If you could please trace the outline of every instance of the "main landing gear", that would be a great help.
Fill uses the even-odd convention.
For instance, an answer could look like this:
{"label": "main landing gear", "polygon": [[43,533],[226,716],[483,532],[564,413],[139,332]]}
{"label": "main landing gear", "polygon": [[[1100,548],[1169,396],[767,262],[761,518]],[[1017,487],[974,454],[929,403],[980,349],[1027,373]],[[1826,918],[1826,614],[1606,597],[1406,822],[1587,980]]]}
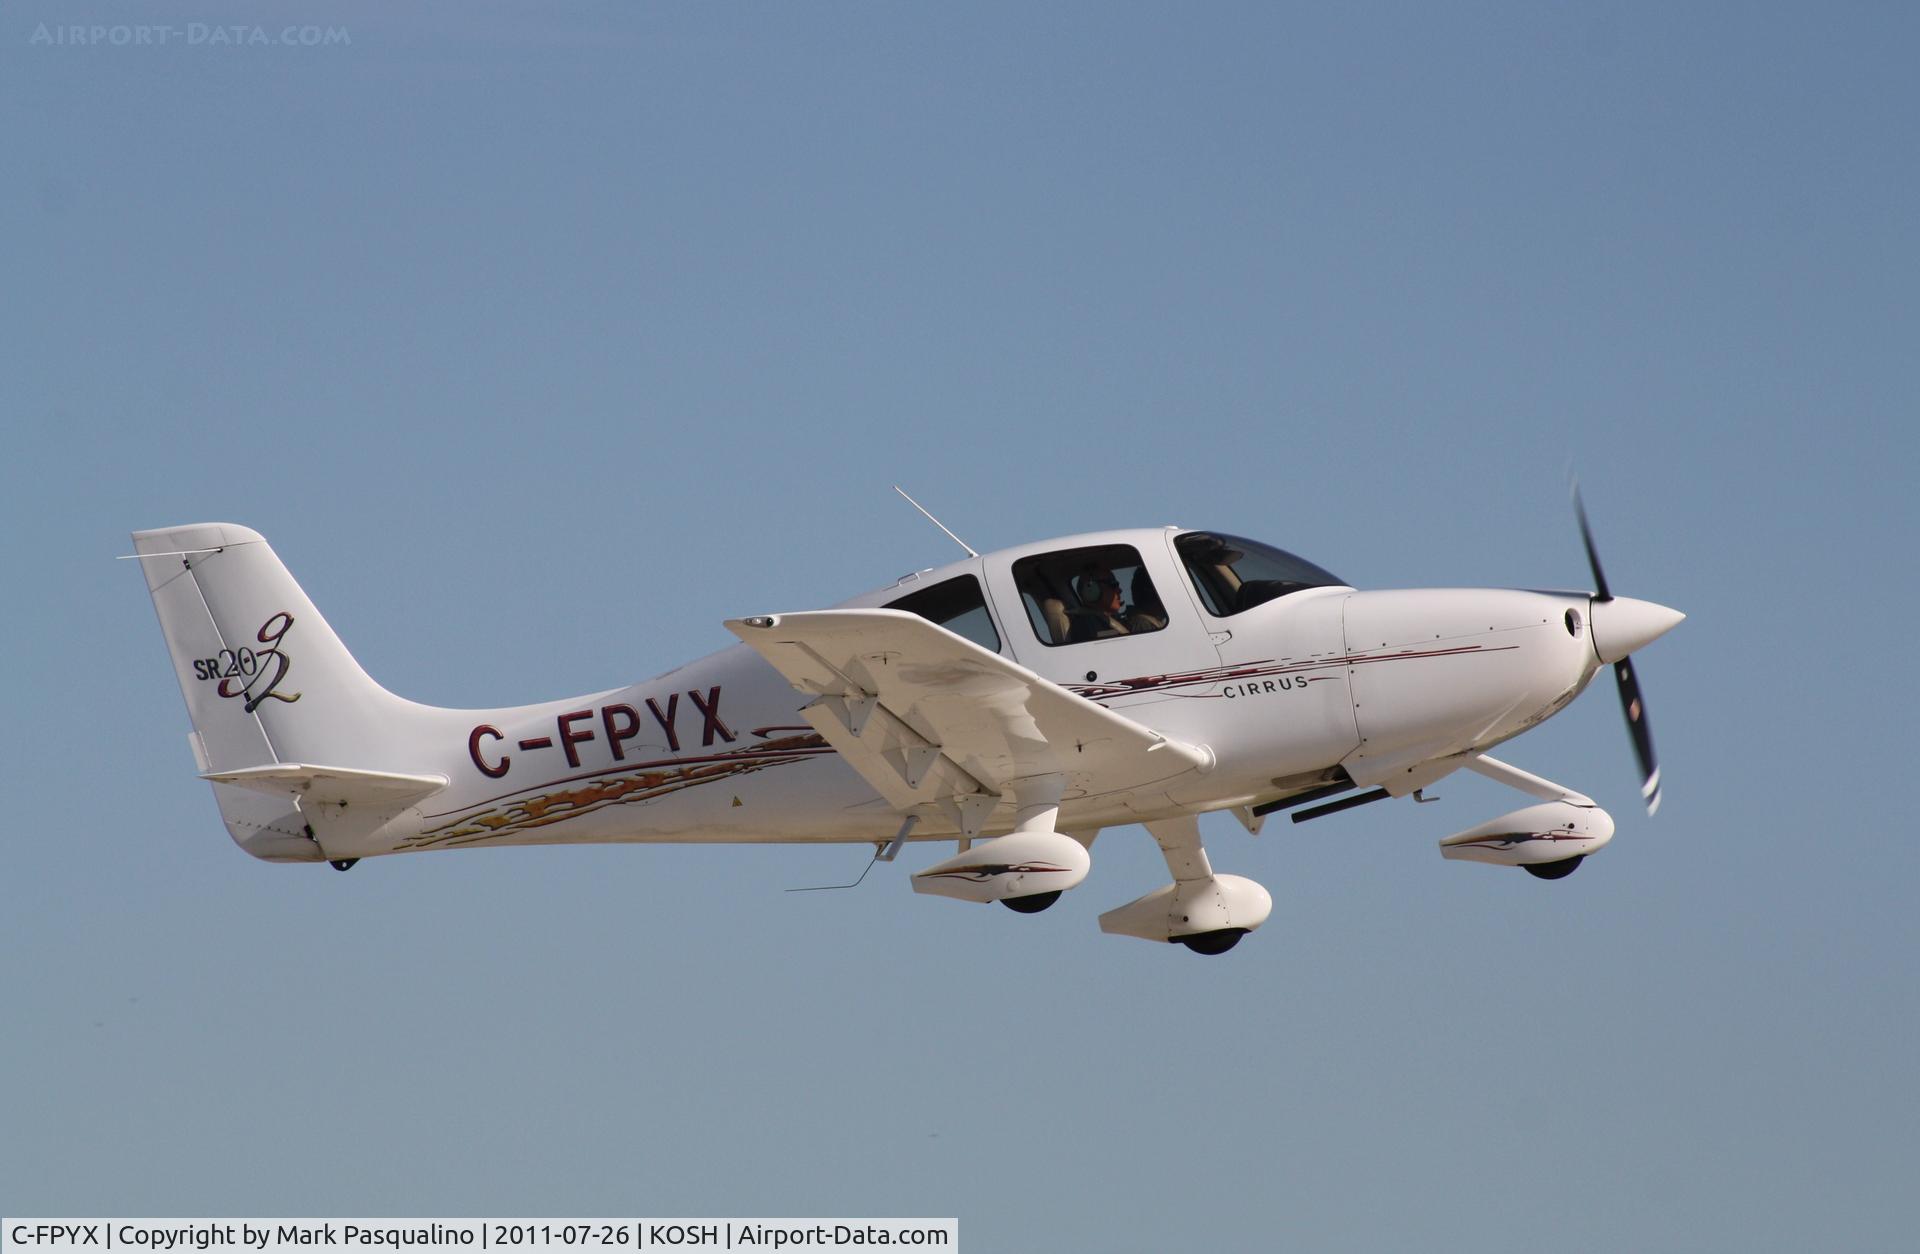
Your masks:
{"label": "main landing gear", "polygon": [[1243,937],[1266,921],[1271,910],[1271,898],[1263,887],[1242,877],[1215,873],[1201,843],[1196,816],[1185,816],[1175,819],[1151,821],[1145,825],[1159,845],[1174,882],[1099,917],[1102,931],[1162,942],[1176,942],[1200,955],[1221,955],[1234,948]]}
{"label": "main landing gear", "polygon": [[1036,914],[1047,909],[1060,899],[1063,892],[1056,890],[1019,897],[1001,898],[1001,904],[1013,911],[1024,914]]}
{"label": "main landing gear", "polygon": [[339,872],[346,872],[356,865],[359,860],[358,858],[351,858],[349,859],[337,859],[329,861],[332,868]]}

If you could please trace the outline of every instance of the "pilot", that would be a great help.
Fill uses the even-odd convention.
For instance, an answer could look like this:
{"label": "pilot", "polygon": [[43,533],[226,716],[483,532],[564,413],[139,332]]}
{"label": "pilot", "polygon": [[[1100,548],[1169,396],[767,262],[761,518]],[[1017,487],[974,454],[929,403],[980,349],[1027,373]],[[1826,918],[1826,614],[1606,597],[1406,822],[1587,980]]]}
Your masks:
{"label": "pilot", "polygon": [[1163,629],[1168,625],[1164,607],[1148,575],[1146,568],[1142,566],[1136,572],[1132,581],[1132,610],[1125,618],[1132,634],[1144,634]]}
{"label": "pilot", "polygon": [[1070,642],[1075,643],[1130,634],[1119,581],[1110,569],[1103,567],[1090,567],[1074,579],[1073,588],[1079,607],[1072,617]]}

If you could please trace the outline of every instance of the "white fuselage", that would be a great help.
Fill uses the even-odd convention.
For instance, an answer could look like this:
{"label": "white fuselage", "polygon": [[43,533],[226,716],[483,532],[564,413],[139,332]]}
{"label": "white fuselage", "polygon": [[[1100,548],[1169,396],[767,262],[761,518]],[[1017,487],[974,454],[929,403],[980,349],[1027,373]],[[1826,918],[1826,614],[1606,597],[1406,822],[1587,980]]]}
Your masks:
{"label": "white fuselage", "polygon": [[[1225,617],[1212,615],[1182,571],[1172,528],[1077,537],[993,553],[915,575],[845,604],[878,607],[967,573],[980,579],[1004,657],[1172,739],[1210,749],[1213,767],[1177,776],[1162,788],[1064,797],[1058,827],[1076,831],[1269,801],[1310,787],[1343,769],[1354,781],[1405,794],[1454,768],[1460,755],[1492,746],[1538,724],[1576,696],[1600,666],[1587,629],[1587,595],[1480,589],[1361,592],[1339,586],[1306,588]],[[901,816],[826,744],[799,711],[808,700],[746,646],[734,646],[633,687],[499,712],[412,709],[403,734],[369,734],[359,749],[369,767],[445,775],[449,787],[347,848],[327,847],[331,858],[478,845],[651,841],[885,841],[896,835]],[[1133,545],[1160,591],[1166,626],[1149,633],[1046,646],[1035,605],[1024,605],[1010,573],[1022,557],[1096,541]],[[950,839],[957,833],[935,820],[919,826],[913,839]],[[299,761],[299,745],[282,745],[283,757]]]}

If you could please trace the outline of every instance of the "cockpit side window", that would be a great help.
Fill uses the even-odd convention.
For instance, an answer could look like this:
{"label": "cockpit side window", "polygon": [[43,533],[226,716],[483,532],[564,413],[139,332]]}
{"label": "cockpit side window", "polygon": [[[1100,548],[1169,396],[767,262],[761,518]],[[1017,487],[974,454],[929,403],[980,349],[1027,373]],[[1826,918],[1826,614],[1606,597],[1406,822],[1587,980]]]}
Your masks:
{"label": "cockpit side window", "polygon": [[1001,641],[987,607],[979,580],[970,573],[950,579],[888,603],[883,607],[914,613],[997,654],[1001,648]]}
{"label": "cockpit side window", "polygon": [[1230,617],[1287,594],[1311,587],[1344,586],[1344,581],[1329,572],[1286,551],[1240,537],[1210,532],[1190,532],[1177,537],[1175,544],[1206,612],[1217,618]]}
{"label": "cockpit side window", "polygon": [[1127,545],[1103,545],[1026,557],[1013,562],[1012,575],[1036,636],[1045,645],[1056,646],[1160,631],[1167,625],[1165,610],[1137,550]]}

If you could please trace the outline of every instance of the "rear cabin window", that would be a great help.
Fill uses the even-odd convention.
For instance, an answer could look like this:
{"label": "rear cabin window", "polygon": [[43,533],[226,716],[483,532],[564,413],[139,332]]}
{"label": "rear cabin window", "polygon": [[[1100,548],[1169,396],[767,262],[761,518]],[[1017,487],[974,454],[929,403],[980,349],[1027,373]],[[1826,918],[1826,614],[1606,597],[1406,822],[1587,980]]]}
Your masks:
{"label": "rear cabin window", "polygon": [[988,610],[978,578],[969,574],[947,580],[886,604],[885,608],[905,611],[920,616],[997,654],[1001,648],[1001,641]]}
{"label": "rear cabin window", "polygon": [[1167,627],[1165,608],[1136,550],[1128,545],[1105,545],[1021,558],[1012,565],[1013,578],[1037,638],[1047,646],[1059,646],[1154,632]]}
{"label": "rear cabin window", "polygon": [[1346,585],[1335,575],[1286,551],[1251,540],[1220,533],[1192,532],[1178,536],[1174,544],[1184,563],[1201,602],[1212,617],[1226,618],[1304,588]]}

